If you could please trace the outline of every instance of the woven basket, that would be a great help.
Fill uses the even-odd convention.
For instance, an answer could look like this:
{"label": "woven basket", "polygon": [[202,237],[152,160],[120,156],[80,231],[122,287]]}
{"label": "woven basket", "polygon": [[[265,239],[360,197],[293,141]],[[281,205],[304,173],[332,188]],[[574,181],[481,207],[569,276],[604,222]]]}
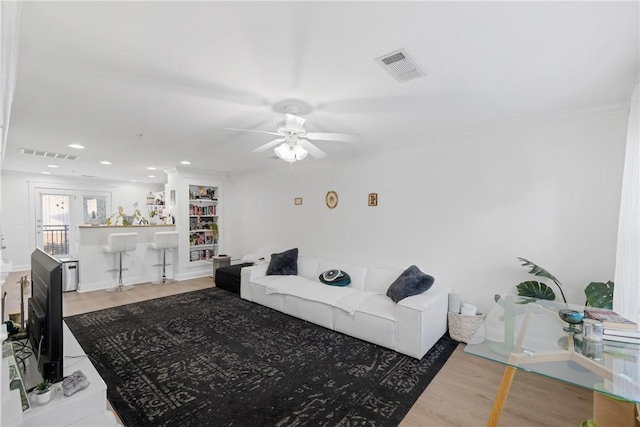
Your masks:
{"label": "woven basket", "polygon": [[470,339],[479,328],[483,321],[484,315],[480,314],[474,315],[475,316],[464,315],[452,312],[448,312],[448,328],[450,337],[455,340],[461,342],[468,343]]}

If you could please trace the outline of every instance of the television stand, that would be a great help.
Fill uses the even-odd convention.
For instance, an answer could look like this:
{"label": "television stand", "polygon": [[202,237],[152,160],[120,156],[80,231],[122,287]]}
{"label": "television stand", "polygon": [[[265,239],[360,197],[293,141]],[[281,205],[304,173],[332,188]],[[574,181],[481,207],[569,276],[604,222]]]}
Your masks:
{"label": "television stand", "polygon": [[[23,413],[19,390],[9,390],[9,359],[14,356],[8,352],[3,352],[2,361],[2,382],[0,383],[2,400],[2,407],[0,425],[35,426],[67,426],[95,418],[109,415],[112,419],[113,423],[100,424],[118,426],[115,418],[107,409],[106,385],[90,361],[65,323],[63,322],[64,370],[65,377],[77,370],[82,371],[91,383],[87,388],[69,397],[64,396],[60,382],[53,385],[54,393],[51,401],[44,405],[39,405],[31,395],[29,400],[31,407]],[[43,379],[37,371],[35,355],[31,355],[25,360],[26,372],[22,377],[25,390],[29,390]]]}

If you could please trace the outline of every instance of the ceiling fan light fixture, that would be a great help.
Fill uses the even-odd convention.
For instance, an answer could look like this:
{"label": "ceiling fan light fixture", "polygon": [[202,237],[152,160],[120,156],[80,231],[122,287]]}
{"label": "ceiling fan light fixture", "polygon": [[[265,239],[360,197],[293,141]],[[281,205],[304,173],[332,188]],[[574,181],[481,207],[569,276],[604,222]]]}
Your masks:
{"label": "ceiling fan light fixture", "polygon": [[297,161],[298,160],[302,160],[307,156],[308,152],[308,151],[298,144],[296,144],[293,148],[294,153],[295,153]]}
{"label": "ceiling fan light fixture", "polygon": [[301,146],[299,144],[291,145],[285,142],[280,145],[274,149],[275,154],[281,159],[289,162],[293,162],[297,161],[302,160],[307,156],[308,152]]}

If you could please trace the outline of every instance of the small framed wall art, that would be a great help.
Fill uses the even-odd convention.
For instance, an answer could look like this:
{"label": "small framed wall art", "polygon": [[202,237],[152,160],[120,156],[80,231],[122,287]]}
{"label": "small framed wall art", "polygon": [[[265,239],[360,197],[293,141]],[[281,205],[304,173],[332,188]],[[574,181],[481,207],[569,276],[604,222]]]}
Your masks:
{"label": "small framed wall art", "polygon": [[303,199],[301,198],[294,198],[294,205],[302,205],[303,203]]}
{"label": "small framed wall art", "polygon": [[338,196],[336,192],[334,191],[328,191],[325,198],[327,207],[331,209],[334,209],[338,204]]}
{"label": "small framed wall art", "polygon": [[376,193],[369,193],[368,198],[368,206],[377,206],[378,204],[378,194]]}

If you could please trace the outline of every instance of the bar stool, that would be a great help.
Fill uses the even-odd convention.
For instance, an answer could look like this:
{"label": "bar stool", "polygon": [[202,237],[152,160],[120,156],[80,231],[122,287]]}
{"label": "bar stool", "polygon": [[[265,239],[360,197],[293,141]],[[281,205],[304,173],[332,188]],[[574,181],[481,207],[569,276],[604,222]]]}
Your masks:
{"label": "bar stool", "polygon": [[166,274],[166,266],[171,265],[171,264],[166,263],[166,251],[178,247],[179,237],[179,231],[170,231],[168,232],[158,232],[154,233],[154,241],[149,244],[149,247],[156,250],[162,250],[162,264],[155,264],[152,266],[162,266],[162,275],[160,280],[151,282],[153,284],[163,284],[174,280],[167,279]]}
{"label": "bar stool", "polygon": [[138,233],[114,233],[107,236],[107,244],[103,246],[104,253],[117,253],[119,261],[118,268],[109,270],[107,271],[118,271],[118,285],[112,288],[107,289],[108,292],[124,291],[133,289],[133,286],[124,286],[122,280],[122,272],[128,270],[128,268],[123,268],[122,259],[123,254],[126,252],[135,251],[137,244],[137,237]]}

